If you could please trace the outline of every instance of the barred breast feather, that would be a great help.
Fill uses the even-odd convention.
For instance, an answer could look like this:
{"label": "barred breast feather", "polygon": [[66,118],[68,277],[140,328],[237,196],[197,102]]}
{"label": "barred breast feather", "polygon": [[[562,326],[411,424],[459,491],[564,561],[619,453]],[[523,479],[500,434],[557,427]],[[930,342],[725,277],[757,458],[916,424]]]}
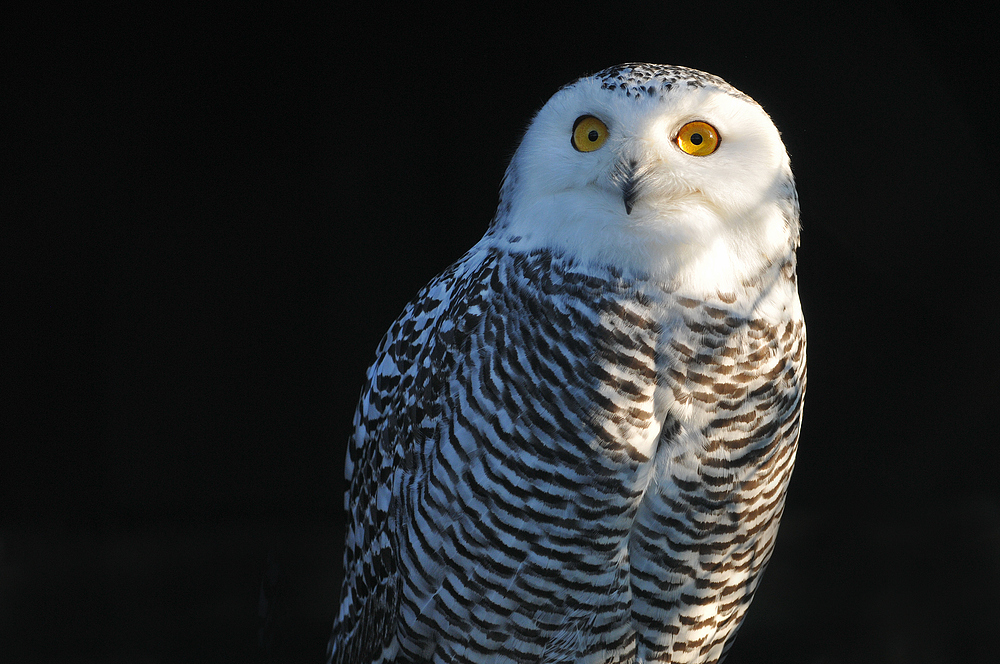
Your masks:
{"label": "barred breast feather", "polygon": [[[332,645],[334,662],[717,662],[736,631],[770,554],[795,455],[804,386],[804,328],[796,307],[768,307],[771,315],[733,307],[733,294],[702,302],[678,295],[653,282],[624,278],[609,270],[586,269],[563,256],[544,251],[522,254],[478,248],[423,290],[391,328],[379,348],[356,414],[356,432],[347,463],[349,521],[342,602]],[[794,295],[793,270],[781,265],[749,288],[760,303]]]}

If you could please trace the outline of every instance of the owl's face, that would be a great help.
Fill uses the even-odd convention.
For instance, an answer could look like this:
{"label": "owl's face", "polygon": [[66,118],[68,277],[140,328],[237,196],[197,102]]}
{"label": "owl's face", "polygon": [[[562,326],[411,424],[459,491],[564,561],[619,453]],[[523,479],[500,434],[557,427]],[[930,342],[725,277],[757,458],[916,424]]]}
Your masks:
{"label": "owl's face", "polygon": [[765,112],[754,102],[715,77],[680,68],[641,69],[638,80],[625,66],[580,80],[556,93],[536,115],[509,167],[502,196],[509,209],[497,218],[498,229],[521,248],[546,247],[571,251],[586,260],[608,263],[627,270],[672,279],[697,280],[704,271],[733,280],[754,273],[794,243],[797,236],[797,207],[788,159],[777,130]]}

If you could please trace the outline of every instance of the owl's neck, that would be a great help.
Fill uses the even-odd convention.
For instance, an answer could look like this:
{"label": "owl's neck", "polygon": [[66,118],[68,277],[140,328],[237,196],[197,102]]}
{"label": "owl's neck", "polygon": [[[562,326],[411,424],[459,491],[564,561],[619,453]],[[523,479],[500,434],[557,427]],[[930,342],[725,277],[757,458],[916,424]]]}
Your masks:
{"label": "owl's neck", "polygon": [[547,250],[566,255],[582,265],[613,269],[624,276],[661,281],[675,291],[692,297],[705,298],[719,292],[742,292],[794,257],[797,240],[797,210],[780,202],[754,210],[753,214],[727,220],[721,212],[697,201],[685,200],[679,204],[633,210],[629,215],[617,201],[597,196],[590,199],[575,192],[570,196],[552,196],[529,202],[502,203],[487,238],[492,247],[508,251],[525,252]]}

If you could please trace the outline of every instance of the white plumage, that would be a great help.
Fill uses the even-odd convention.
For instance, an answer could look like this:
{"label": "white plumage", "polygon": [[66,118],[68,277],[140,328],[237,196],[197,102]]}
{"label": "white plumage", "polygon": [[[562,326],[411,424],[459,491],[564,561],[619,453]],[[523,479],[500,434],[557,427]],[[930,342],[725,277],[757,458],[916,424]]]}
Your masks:
{"label": "white plumage", "polygon": [[776,128],[756,103],[715,76],[680,67],[628,63],[579,80],[557,92],[534,118],[506,172],[497,214],[485,238],[420,292],[384,336],[361,397],[347,463],[349,519],[342,598],[330,645],[333,662],[719,662],[729,647],[770,556],[795,455],[805,383],[805,332],[794,279],[799,210],[788,159]]}

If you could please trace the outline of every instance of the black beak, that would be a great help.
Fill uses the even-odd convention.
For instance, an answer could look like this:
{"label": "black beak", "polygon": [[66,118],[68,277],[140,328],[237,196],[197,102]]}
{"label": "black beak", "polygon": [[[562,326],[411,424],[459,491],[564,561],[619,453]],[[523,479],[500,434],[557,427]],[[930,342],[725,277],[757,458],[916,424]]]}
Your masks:
{"label": "black beak", "polygon": [[639,195],[639,177],[636,172],[638,164],[634,159],[627,162],[619,162],[616,174],[616,178],[620,184],[625,209],[627,214],[631,213],[633,206]]}

